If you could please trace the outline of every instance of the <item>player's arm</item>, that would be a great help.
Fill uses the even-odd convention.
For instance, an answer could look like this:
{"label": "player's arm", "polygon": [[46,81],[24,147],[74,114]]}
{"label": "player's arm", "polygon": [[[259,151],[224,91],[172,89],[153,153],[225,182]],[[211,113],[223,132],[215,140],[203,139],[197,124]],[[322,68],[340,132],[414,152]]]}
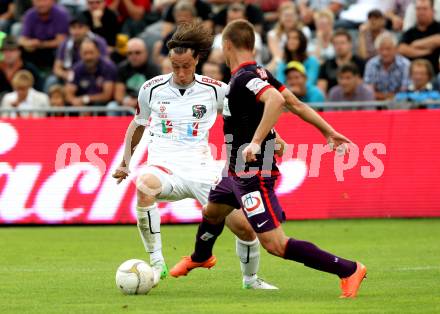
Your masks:
{"label": "player's arm", "polygon": [[259,152],[262,143],[272,129],[276,123],[283,110],[284,100],[282,96],[279,91],[269,85],[268,87],[263,90],[257,95],[260,101],[264,103],[264,109],[262,118],[255,132],[251,142],[243,151],[243,157],[246,162],[250,162],[256,160],[255,154]]}
{"label": "player's arm", "polygon": [[116,179],[118,184],[128,176],[129,172],[128,170],[131,158],[133,155],[137,146],[141,140],[151,112],[148,102],[146,101],[148,92],[141,88],[138,99],[138,106],[136,114],[134,118],[129,125],[126,132],[124,142],[124,154],[123,159],[118,167],[112,176]]}
{"label": "player's arm", "polygon": [[[351,143],[351,141],[341,134],[334,130],[332,126],[325,121],[318,113],[306,104],[302,102],[291,92],[288,89],[284,89],[282,92],[285,102],[285,106],[288,110],[297,115],[303,120],[311,124],[321,131],[324,136],[332,149],[337,149],[341,145]],[[347,147],[343,147],[345,152],[346,149],[347,151]]]}

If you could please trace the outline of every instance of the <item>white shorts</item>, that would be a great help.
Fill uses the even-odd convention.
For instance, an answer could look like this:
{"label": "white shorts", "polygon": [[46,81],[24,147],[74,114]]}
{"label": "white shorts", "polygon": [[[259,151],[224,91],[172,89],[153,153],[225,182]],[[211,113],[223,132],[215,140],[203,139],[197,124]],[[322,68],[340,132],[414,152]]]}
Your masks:
{"label": "white shorts", "polygon": [[210,190],[215,184],[215,182],[209,183],[196,182],[191,180],[186,179],[183,175],[179,175],[164,167],[156,165],[149,165],[144,167],[140,173],[140,175],[147,174],[151,174],[158,178],[161,183],[162,191],[155,197],[159,202],[170,201],[176,201],[188,198],[192,198],[198,200],[202,206],[207,204]]}

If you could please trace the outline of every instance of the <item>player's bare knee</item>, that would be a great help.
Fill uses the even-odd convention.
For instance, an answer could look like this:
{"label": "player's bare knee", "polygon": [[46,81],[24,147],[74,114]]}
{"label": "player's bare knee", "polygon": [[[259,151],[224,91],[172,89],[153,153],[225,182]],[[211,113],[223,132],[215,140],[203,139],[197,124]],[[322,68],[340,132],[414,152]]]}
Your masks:
{"label": "player's bare knee", "polygon": [[224,219],[225,218],[220,215],[218,215],[215,211],[211,210],[210,211],[208,207],[204,207],[202,211],[203,218],[212,224],[220,224]]}
{"label": "player's bare knee", "polygon": [[152,205],[155,201],[157,196],[161,191],[161,184],[159,180],[155,176],[151,174],[146,174],[139,176],[136,182],[137,190],[138,206],[148,206]]}

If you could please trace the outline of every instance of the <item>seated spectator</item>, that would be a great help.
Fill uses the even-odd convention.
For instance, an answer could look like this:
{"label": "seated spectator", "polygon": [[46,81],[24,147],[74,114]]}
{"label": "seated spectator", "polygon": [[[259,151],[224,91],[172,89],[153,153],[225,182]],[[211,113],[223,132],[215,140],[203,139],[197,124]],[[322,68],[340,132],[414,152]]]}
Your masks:
{"label": "seated spectator", "polygon": [[337,84],[337,69],[344,64],[351,62],[357,65],[362,76],[364,72],[365,63],[362,59],[357,56],[353,54],[352,38],[349,32],[343,29],[339,29],[333,34],[332,43],[335,49],[335,57],[324,62],[321,66],[319,75],[318,86],[321,90],[325,93],[331,88]]}
{"label": "seated spectator", "polygon": [[143,40],[137,38],[129,39],[127,46],[127,60],[118,65],[118,72],[114,96],[116,102],[124,106],[127,106],[135,108],[137,105],[137,99],[140,88],[144,82],[160,74],[160,70],[154,63],[149,60],[147,48]]}
{"label": "seated spectator", "polygon": [[314,18],[316,30],[314,35],[308,45],[308,49],[307,50],[310,55],[314,55],[317,59],[318,58],[321,64],[327,60],[334,58],[335,54],[334,48],[332,42],[333,31],[334,19],[333,13],[329,10],[323,10],[315,13]]}
{"label": "seated spectator", "polygon": [[[14,76],[12,80],[13,91],[4,95],[1,103],[1,107],[7,109],[13,108],[24,109],[42,109],[49,108],[49,100],[46,94],[39,92],[32,88],[34,81],[32,74],[26,70],[19,70]],[[14,118],[18,116],[23,117],[43,117],[47,114],[44,112],[27,112],[4,114],[3,117],[7,117]]]}
{"label": "seated spectator", "polygon": [[[197,17],[203,21],[203,26],[213,30],[212,11],[211,5],[205,1],[201,0],[183,0],[183,2],[187,2],[194,8],[197,13]],[[164,14],[162,29],[162,37],[166,36],[175,29],[178,23],[175,18],[174,8],[178,2],[182,2],[182,0],[176,0],[176,3],[171,4],[166,10]]]}
{"label": "seated spectator", "polygon": [[267,33],[267,42],[268,46],[272,59],[268,65],[266,66],[269,71],[274,72],[276,67],[276,63],[283,59],[284,52],[284,48],[286,44],[287,40],[287,32],[297,29],[301,29],[303,33],[307,38],[311,38],[311,32],[309,28],[302,25],[299,19],[296,7],[293,2],[285,2],[280,5],[278,10],[279,14],[279,20],[272,30]]}
{"label": "seated spectator", "polygon": [[[429,61],[424,59],[417,59],[412,61],[410,67],[410,84],[406,88],[405,92],[400,92],[396,94],[396,101],[400,101],[423,102],[431,101],[440,100],[440,92],[434,89],[433,81],[434,75],[434,71]],[[433,108],[430,104],[428,107]]]}
{"label": "seated spectator", "polygon": [[[191,2],[185,1],[180,1],[176,3],[173,9],[174,18],[177,26],[184,23],[190,23],[198,18],[197,16],[197,12],[194,6]],[[175,31],[175,28],[164,38],[162,42],[158,42],[155,46],[154,51],[154,59],[157,64],[161,64],[163,59],[167,57],[169,53],[166,43],[171,39]]]}
{"label": "seated spectator", "polygon": [[375,42],[375,46],[378,52],[378,55],[370,59],[366,65],[364,77],[364,81],[374,89],[376,100],[386,100],[393,99],[396,93],[403,90],[408,83],[409,77],[409,71],[410,61],[397,53],[397,39],[392,33],[386,32],[379,35]]}
{"label": "seated spectator", "polygon": [[320,65],[319,61],[316,57],[307,55],[307,40],[305,36],[301,30],[294,29],[288,32],[287,35],[287,42],[285,46],[284,53],[284,60],[278,63],[276,73],[276,78],[282,83],[286,82],[285,71],[287,63],[291,61],[297,61],[304,64],[307,77],[307,83],[311,85],[316,85],[319,73],[319,69]]}
{"label": "seated spectator", "polygon": [[218,81],[223,81],[223,75],[221,65],[217,63],[211,62],[205,62],[202,67],[202,75],[212,78]]}
{"label": "seated spectator", "polygon": [[150,14],[152,3],[152,1],[148,0],[105,0],[106,4],[108,8],[114,11],[118,16],[119,21],[122,26],[122,31],[130,37],[135,36],[144,30],[147,25],[154,21],[149,21],[148,18],[153,15]]}
{"label": "seated spectator", "polygon": [[362,58],[367,60],[376,55],[377,52],[374,46],[374,42],[379,35],[385,31],[385,27],[386,21],[384,16],[380,10],[375,9],[368,13],[368,18],[367,22],[362,24],[359,28],[358,55]]}
{"label": "seated spectator", "polygon": [[15,6],[13,2],[13,0],[3,0],[1,1],[0,2],[0,31],[9,32],[9,28],[12,24],[14,18],[14,14]]}
{"label": "seated spectator", "polygon": [[0,94],[6,92],[12,91],[12,80],[15,74],[20,70],[27,70],[32,73],[34,83],[33,87],[38,90],[42,90],[43,81],[41,77],[37,68],[33,64],[26,61],[22,58],[22,54],[17,42],[15,38],[10,36],[4,39],[1,51],[3,55],[3,59],[0,63]]}
{"label": "seated spectator", "polygon": [[307,77],[306,70],[303,64],[297,61],[292,61],[287,64],[285,71],[287,87],[302,101],[307,103],[311,103],[324,102],[325,98],[323,94],[320,89],[313,85],[307,83]]}
{"label": "seated spectator", "polygon": [[[245,5],[238,3],[234,3],[228,6],[227,15],[227,23],[231,22],[238,19],[245,19]],[[263,42],[261,37],[259,33],[255,32],[255,37],[254,52],[256,61],[261,64],[263,63],[262,50],[263,52]],[[217,34],[214,39],[213,44],[213,50],[222,50],[222,34]]]}
{"label": "seated spectator", "polygon": [[68,33],[69,16],[65,9],[55,3],[55,0],[33,0],[33,8],[29,9],[24,16],[22,33],[19,39],[19,44],[25,49],[25,58],[33,63],[43,71],[51,71],[55,57],[56,48],[64,41]]}
{"label": "seated spectator", "polygon": [[[61,85],[55,85],[51,86],[48,92],[50,106],[54,108],[62,108],[66,107],[66,103],[64,87]],[[58,112],[50,114],[50,116],[65,116],[66,114],[62,112]]]}
{"label": "seated spectator", "polygon": [[[260,34],[263,34],[264,15],[262,10],[257,6],[250,1],[240,0],[230,0],[229,5],[236,3],[240,3],[245,5],[245,15],[247,20],[254,25],[255,31]],[[219,33],[227,23],[227,13],[228,7],[226,6],[213,16],[213,21],[215,25],[215,33]]]}
{"label": "seated spectator", "polygon": [[107,56],[107,45],[104,38],[91,32],[83,15],[77,15],[70,20],[69,31],[69,37],[58,47],[55,62],[53,68],[53,75],[46,80],[45,90],[47,91],[50,86],[58,83],[65,84],[73,74],[72,69],[74,64],[80,60],[79,49],[81,42],[86,38],[88,38],[95,41],[99,48],[101,56]]}
{"label": "seated spectator", "polygon": [[402,35],[401,42],[399,46],[399,53],[410,59],[422,58],[427,59],[430,61],[435,71],[438,71],[440,52],[440,24],[434,20],[434,12],[432,0],[416,0],[416,26],[412,27]]}
{"label": "seated spectator", "polygon": [[74,75],[72,79],[66,86],[66,99],[69,104],[76,107],[85,106],[104,106],[113,99],[114,84],[116,80],[117,72],[116,66],[109,60],[101,56],[98,45],[94,41],[87,38],[81,43],[80,50],[80,55],[81,59],[73,68]]}
{"label": "seated spectator", "polygon": [[358,67],[352,63],[347,63],[338,68],[337,76],[338,84],[330,89],[329,93],[328,100],[334,102],[366,101],[375,101],[375,96],[373,90],[367,85],[363,83]]}
{"label": "seated spectator", "polygon": [[299,1],[299,8],[301,19],[307,25],[313,26],[314,21],[315,21],[314,17],[314,13],[320,11],[324,10],[328,10],[332,12],[335,17],[338,17],[340,13],[345,6],[347,1],[345,0],[311,0],[307,1]]}
{"label": "seated spectator", "polygon": [[[407,2],[406,7],[402,15],[403,21],[403,25],[401,30],[405,32],[416,25],[416,19],[417,21],[416,12],[416,1],[412,0],[401,0],[399,1]],[[433,1],[434,13],[434,20],[436,21],[440,21],[440,2],[439,0],[435,0]],[[396,0],[394,1],[398,1],[400,0]]]}
{"label": "seated spectator", "polygon": [[116,39],[117,35],[120,31],[120,25],[119,25],[116,13],[108,8],[107,8],[104,0],[87,0],[87,10],[83,12],[90,30],[94,33],[102,37],[106,40],[107,45],[113,49],[116,45]]}

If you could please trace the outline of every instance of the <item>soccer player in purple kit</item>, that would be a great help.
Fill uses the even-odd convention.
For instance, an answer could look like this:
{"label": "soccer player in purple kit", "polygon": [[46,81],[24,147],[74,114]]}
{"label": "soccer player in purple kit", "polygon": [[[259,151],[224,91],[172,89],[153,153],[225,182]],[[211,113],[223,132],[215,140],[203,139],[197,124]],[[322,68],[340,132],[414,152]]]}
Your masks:
{"label": "soccer player in purple kit", "polygon": [[212,257],[212,249],[216,239],[222,230],[226,216],[235,208],[242,208],[264,248],[271,254],[301,263],[312,268],[337,275],[340,279],[341,298],[355,298],[361,283],[366,276],[367,269],[363,264],[342,258],[322,250],[310,242],[299,240],[286,236],[280,224],[284,219],[284,213],[278,201],[274,191],[275,182],[279,174],[274,157],[276,133],[273,129],[284,107],[321,131],[331,148],[343,154],[349,149],[347,145],[351,143],[346,137],[337,132],[311,108],[300,101],[267,71],[255,63],[253,55],[254,35],[253,25],[244,20],[237,20],[227,25],[223,32],[223,50],[226,63],[233,70],[226,101],[223,110],[225,140],[232,148],[228,153],[228,173],[210,193],[208,203],[203,212],[203,220],[198,229],[194,253],[190,256],[185,257],[171,269],[170,274],[175,277],[185,275],[194,268],[203,267],[203,262]]}

